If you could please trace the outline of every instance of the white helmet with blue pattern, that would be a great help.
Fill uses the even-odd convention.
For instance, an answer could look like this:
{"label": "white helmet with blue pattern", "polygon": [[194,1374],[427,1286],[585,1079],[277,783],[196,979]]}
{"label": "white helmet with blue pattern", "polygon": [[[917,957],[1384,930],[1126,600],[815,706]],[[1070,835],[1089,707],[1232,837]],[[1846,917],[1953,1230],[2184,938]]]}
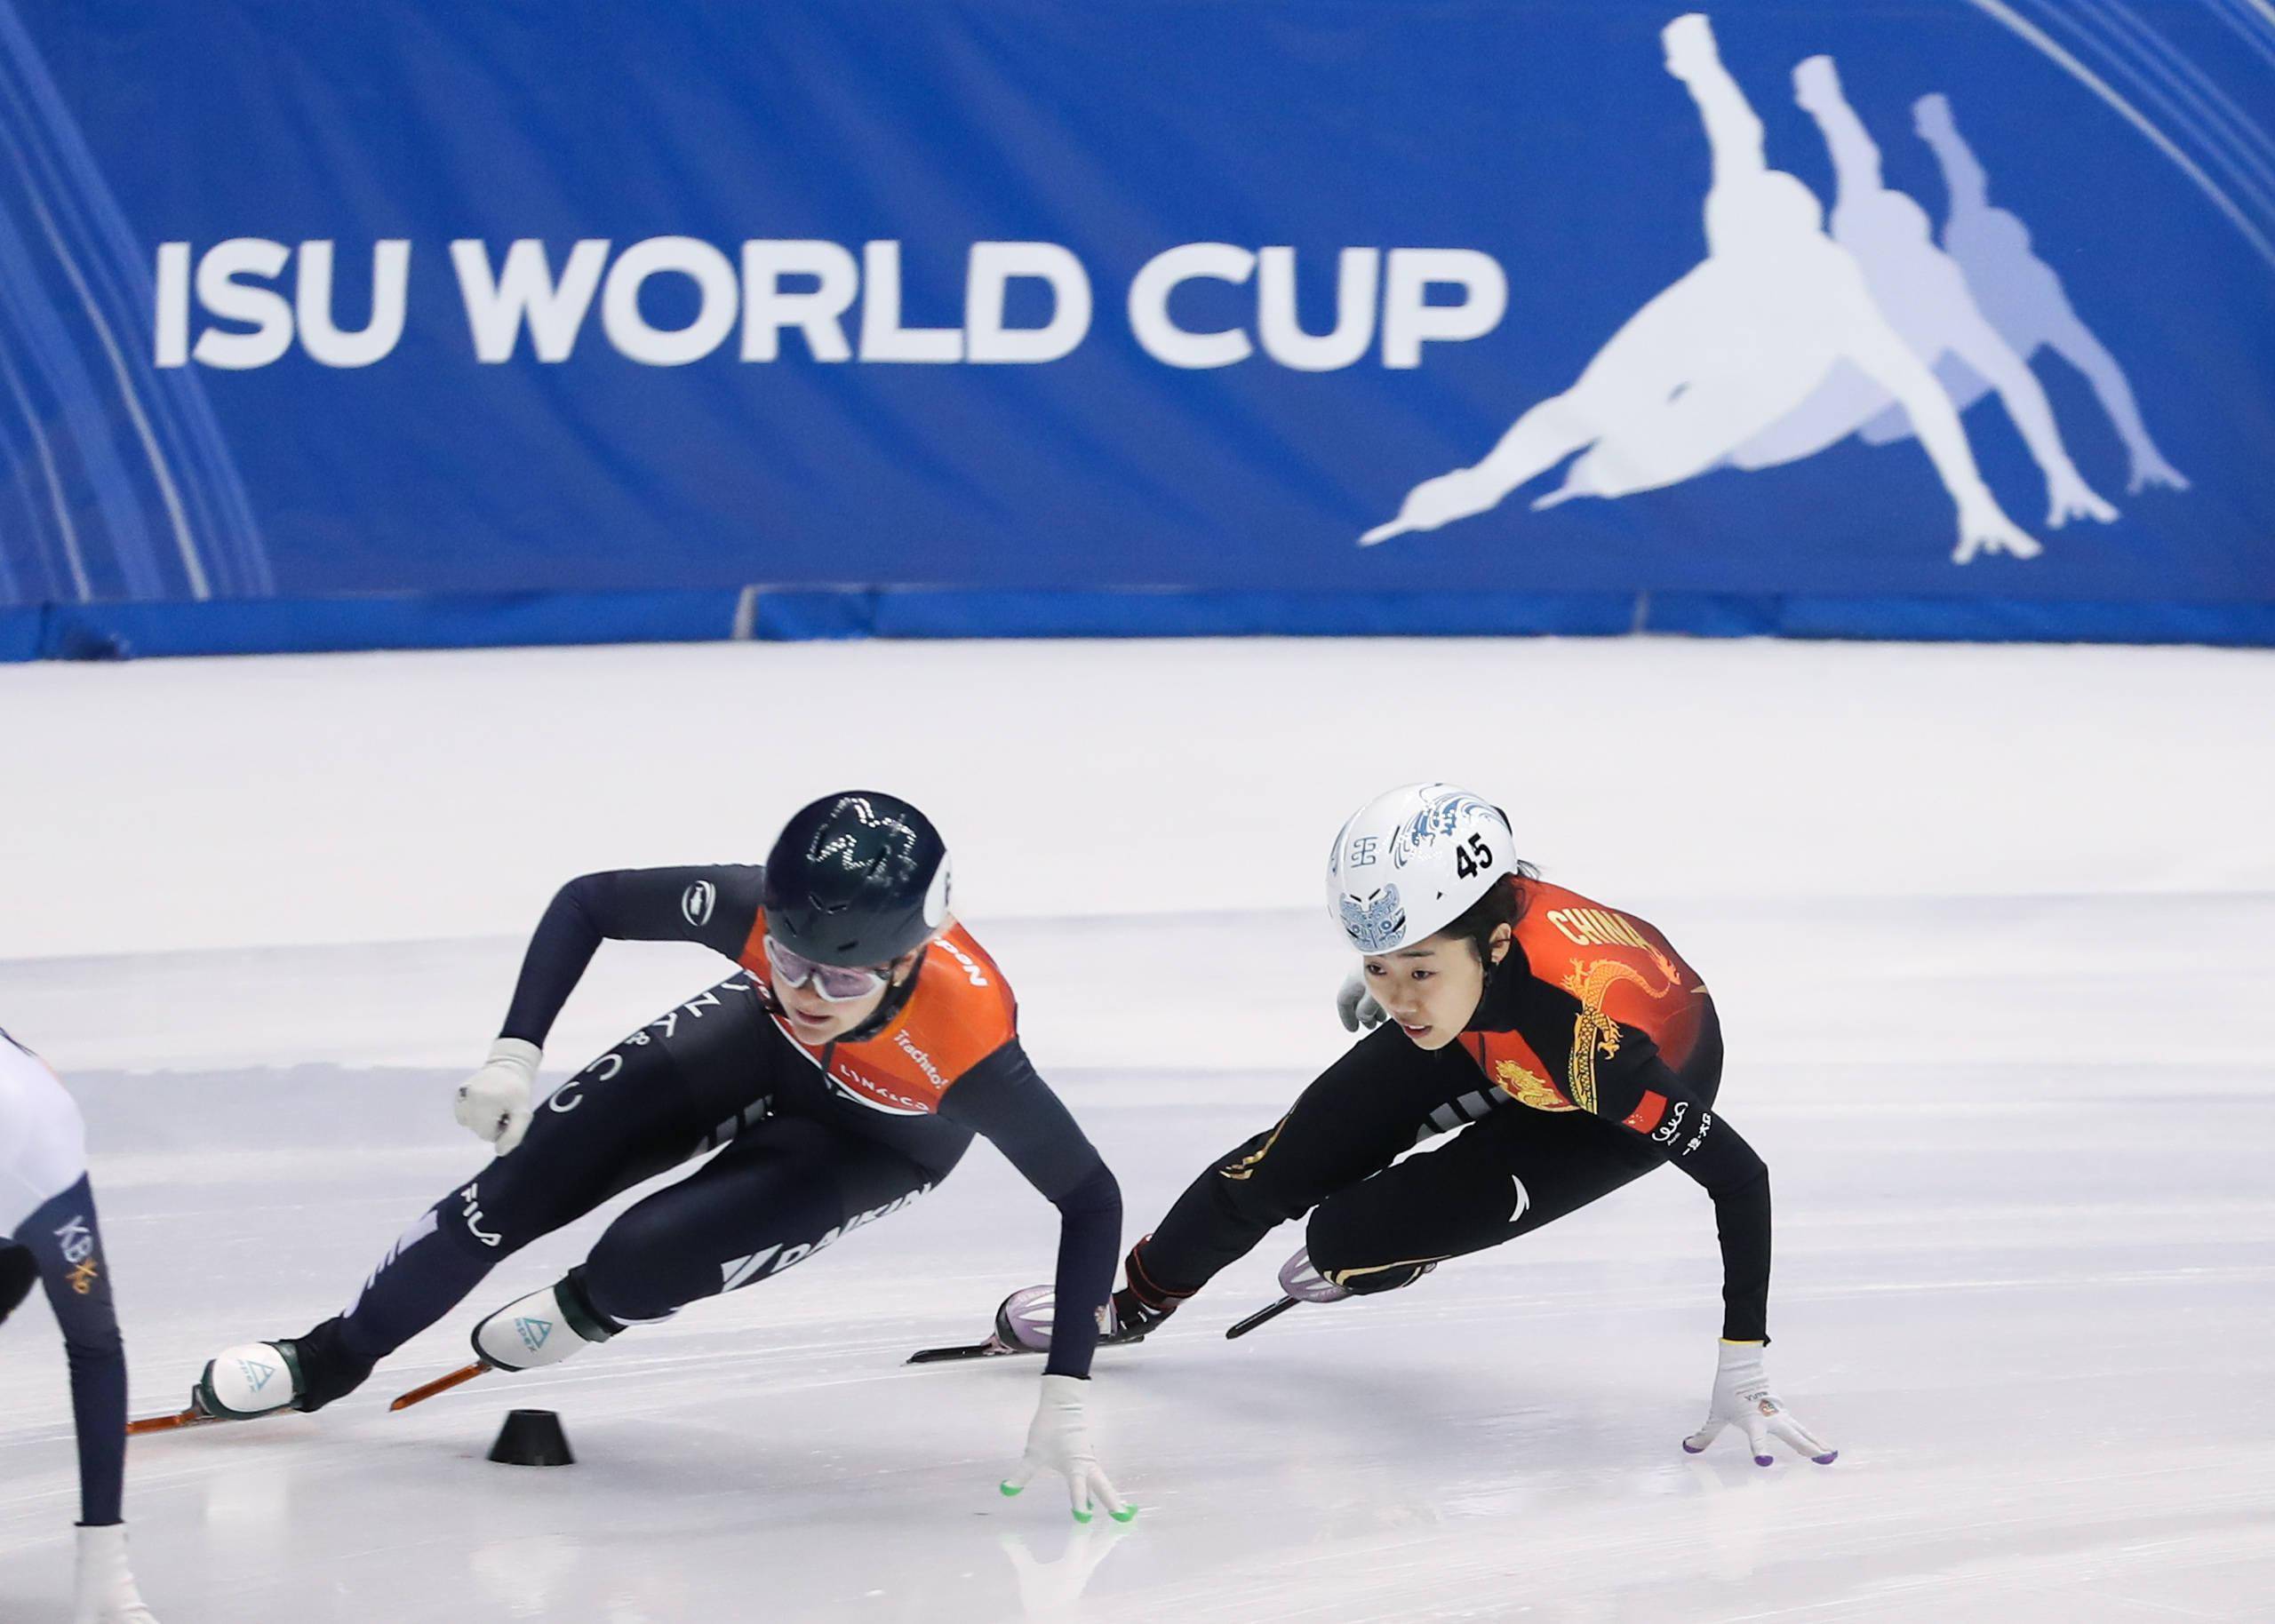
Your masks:
{"label": "white helmet with blue pattern", "polygon": [[1326,885],[1330,912],[1353,944],[1363,954],[1386,953],[1413,944],[1446,927],[1506,875],[1519,872],[1513,832],[1504,812],[1475,793],[1443,782],[1401,786],[1376,796],[1348,818],[1335,839]]}

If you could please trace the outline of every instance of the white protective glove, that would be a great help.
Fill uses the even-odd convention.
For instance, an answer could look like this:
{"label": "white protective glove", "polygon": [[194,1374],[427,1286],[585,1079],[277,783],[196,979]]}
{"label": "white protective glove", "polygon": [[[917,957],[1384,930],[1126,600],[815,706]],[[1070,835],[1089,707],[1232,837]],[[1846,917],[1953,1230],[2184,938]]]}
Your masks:
{"label": "white protective glove", "polygon": [[1385,1012],[1367,989],[1362,970],[1353,970],[1345,980],[1337,996],[1337,1009],[1342,1023],[1347,1031],[1354,1032],[1375,1028],[1386,1018]]}
{"label": "white protective glove", "polygon": [[1126,1524],[1135,1518],[1138,1509],[1122,1501],[1098,1463],[1090,1439],[1084,1407],[1085,1379],[1068,1375],[1044,1374],[1041,1400],[1028,1432],[1023,1461],[998,1485],[1005,1497],[1020,1494],[1039,1470],[1050,1469],[1066,1477],[1074,1517],[1077,1523],[1090,1524],[1098,1506],[1103,1506],[1114,1521]]}
{"label": "white protective glove", "polygon": [[1839,1453],[1813,1437],[1771,1392],[1763,1366],[1762,1342],[1722,1341],[1719,1344],[1719,1365],[1707,1418],[1699,1430],[1682,1441],[1686,1452],[1699,1454],[1728,1426],[1735,1423],[1744,1430],[1756,1465],[1766,1468],[1774,1464],[1768,1445],[1772,1437],[1821,1465],[1832,1465]]}
{"label": "white protective glove", "polygon": [[532,1087],[542,1053],[536,1045],[519,1039],[501,1037],[492,1045],[485,1064],[457,1088],[455,1115],[459,1124],[494,1145],[499,1156],[508,1154],[521,1143],[531,1118]]}
{"label": "white protective glove", "polygon": [[76,1581],[73,1624],[158,1624],[140,1597],[127,1564],[124,1524],[77,1527]]}

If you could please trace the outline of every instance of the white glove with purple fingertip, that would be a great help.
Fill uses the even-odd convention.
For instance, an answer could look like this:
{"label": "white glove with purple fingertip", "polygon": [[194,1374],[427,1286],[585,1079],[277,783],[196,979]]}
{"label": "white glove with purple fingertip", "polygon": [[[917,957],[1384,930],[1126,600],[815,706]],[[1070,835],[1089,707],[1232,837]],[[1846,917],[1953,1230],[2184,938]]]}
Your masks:
{"label": "white glove with purple fingertip", "polygon": [[1773,1437],[1820,1465],[1831,1465],[1839,1453],[1809,1433],[1771,1391],[1763,1365],[1763,1342],[1724,1341],[1720,1341],[1718,1368],[1707,1419],[1699,1430],[1682,1441],[1686,1453],[1701,1453],[1727,1427],[1735,1424],[1743,1430],[1756,1465],[1767,1468],[1775,1462],[1768,1445]]}

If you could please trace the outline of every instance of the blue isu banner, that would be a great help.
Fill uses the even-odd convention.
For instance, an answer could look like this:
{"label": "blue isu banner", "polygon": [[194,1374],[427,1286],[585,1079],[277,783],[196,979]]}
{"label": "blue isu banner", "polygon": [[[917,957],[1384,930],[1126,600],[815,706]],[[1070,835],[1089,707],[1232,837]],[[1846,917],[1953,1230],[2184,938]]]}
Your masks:
{"label": "blue isu banner", "polygon": [[741,635],[1679,630],[2275,641],[2275,23],[2246,0],[1954,0],[1895,7],[1206,0],[1085,6],[1010,1],[328,5],[0,1],[0,656]]}

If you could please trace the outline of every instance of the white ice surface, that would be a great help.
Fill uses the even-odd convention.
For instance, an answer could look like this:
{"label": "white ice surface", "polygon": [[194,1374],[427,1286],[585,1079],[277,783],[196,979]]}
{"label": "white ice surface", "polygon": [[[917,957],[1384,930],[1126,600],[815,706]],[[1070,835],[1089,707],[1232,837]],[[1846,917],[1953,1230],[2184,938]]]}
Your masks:
{"label": "white ice surface", "polygon": [[[1110,1469],[1145,1509],[1134,1529],[1074,1529],[1046,1488],[996,1496],[1032,1405],[1032,1365],[906,1369],[906,1349],[978,1333],[1004,1289],[1049,1274],[1050,1214],[985,1146],[934,1196],[786,1275],[542,1375],[491,1378],[396,1416],[384,1397],[459,1360],[471,1318],[580,1256],[599,1218],[532,1248],[331,1411],[138,1443],[128,1485],[137,1572],[164,1621],[421,1620],[2063,1620],[2275,1618],[2275,1131],[2264,1031],[2275,969],[2275,658],[2191,650],[1882,648],[1647,641],[714,647],[0,668],[0,1017],[55,1060],[84,1104],[140,1412],[167,1407],[220,1344],[297,1330],[339,1307],[405,1221],[480,1161],[448,1116],[447,1087],[491,1034],[527,929],[555,883],[598,865],[754,857],[790,806],[850,780],[900,788],[933,808],[959,850],[960,905],[1018,985],[1030,1047],[1122,1177],[1134,1235],[1208,1158],[1267,1122],[1345,1039],[1327,1006],[1341,963],[1317,907],[1317,860],[1346,805],[1399,776],[1451,776],[1503,797],[1551,875],[1662,924],[1716,989],[1731,1047],[1724,1107],[1774,1166],[1779,1214],[1771,1366],[1795,1410],[1843,1450],[1833,1468],[1681,1454],[1711,1376],[1718,1280],[1710,1207],[1687,1181],[1660,1174],[1551,1229],[1379,1301],[1300,1310],[1238,1344],[1221,1327],[1271,1296],[1284,1230],[1143,1348],[1103,1354],[1096,1392]],[[0,1620],[66,1618],[75,1477],[60,1348],[37,1301],[0,1330]],[[556,1031],[554,1073],[715,973],[692,949],[607,948]],[[558,1409],[581,1461],[548,1473],[481,1459],[510,1405]]]}

